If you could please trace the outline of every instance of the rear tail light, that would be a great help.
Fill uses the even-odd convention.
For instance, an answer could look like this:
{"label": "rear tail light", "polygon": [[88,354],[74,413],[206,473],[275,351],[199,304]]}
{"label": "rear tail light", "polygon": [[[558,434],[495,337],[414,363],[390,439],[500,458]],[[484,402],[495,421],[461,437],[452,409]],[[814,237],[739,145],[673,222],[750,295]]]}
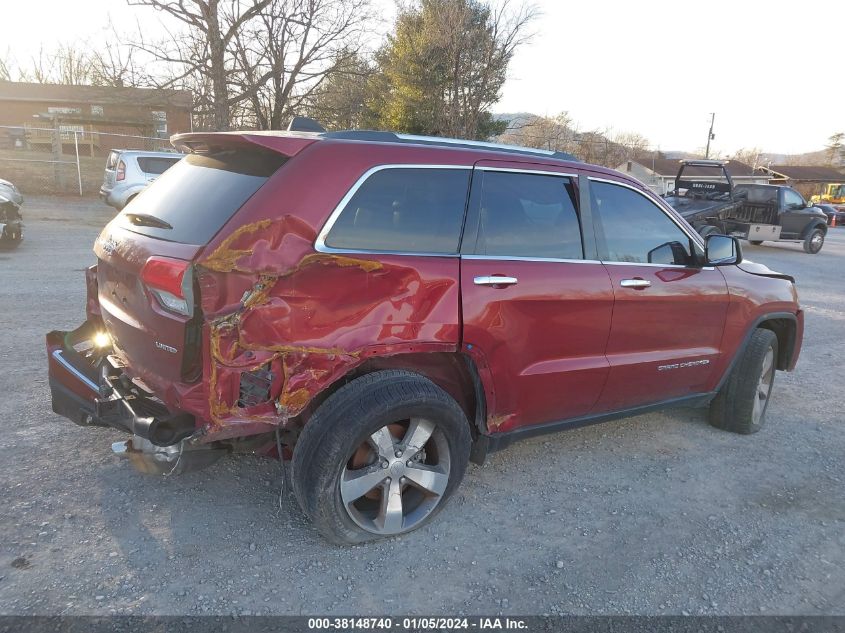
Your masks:
{"label": "rear tail light", "polygon": [[121,181],[125,179],[126,173],[126,167],[124,161],[120,160],[118,163],[116,173],[116,180]]}
{"label": "rear tail light", "polygon": [[156,256],[152,256],[146,262],[141,271],[141,280],[164,308],[182,315],[191,316],[193,312],[193,282],[190,263],[182,260]]}

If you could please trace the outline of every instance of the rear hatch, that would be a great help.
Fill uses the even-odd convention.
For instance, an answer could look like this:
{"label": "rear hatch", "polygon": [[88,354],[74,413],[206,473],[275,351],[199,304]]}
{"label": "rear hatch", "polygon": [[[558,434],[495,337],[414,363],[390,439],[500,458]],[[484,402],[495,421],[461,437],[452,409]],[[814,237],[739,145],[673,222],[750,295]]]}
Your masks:
{"label": "rear hatch", "polygon": [[237,211],[286,160],[286,156],[261,149],[234,148],[205,154],[192,154],[169,169],[107,225],[96,242],[98,297],[105,325],[118,354],[127,364],[132,374],[140,377],[154,387],[170,382],[189,382],[199,378],[201,318],[192,262],[196,259],[202,249]]}

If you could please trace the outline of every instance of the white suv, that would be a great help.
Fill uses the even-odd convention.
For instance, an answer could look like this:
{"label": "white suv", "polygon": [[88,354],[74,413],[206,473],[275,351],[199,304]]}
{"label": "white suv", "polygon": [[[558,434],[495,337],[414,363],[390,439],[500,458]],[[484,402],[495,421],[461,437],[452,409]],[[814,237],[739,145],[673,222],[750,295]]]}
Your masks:
{"label": "white suv", "polygon": [[173,152],[159,152],[136,150],[111,150],[108,156],[105,170],[103,183],[100,189],[100,197],[109,205],[119,210],[123,208],[153,180],[177,162],[183,158],[184,154]]}

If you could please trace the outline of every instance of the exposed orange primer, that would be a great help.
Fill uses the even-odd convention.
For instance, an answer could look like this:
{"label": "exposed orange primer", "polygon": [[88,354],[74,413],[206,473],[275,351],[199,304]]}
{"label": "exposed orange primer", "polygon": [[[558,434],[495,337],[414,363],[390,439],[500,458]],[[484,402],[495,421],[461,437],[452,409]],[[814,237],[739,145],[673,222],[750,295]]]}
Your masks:
{"label": "exposed orange primer", "polygon": [[[336,348],[324,348],[286,344],[265,345],[243,343],[240,339],[237,326],[243,315],[269,302],[274,288],[279,280],[310,266],[333,266],[343,268],[358,268],[368,273],[384,268],[381,262],[333,254],[311,253],[304,256],[295,266],[278,274],[261,274],[251,290],[246,296],[239,311],[210,323],[210,341],[209,414],[213,430],[218,431],[236,419],[257,421],[275,425],[280,424],[279,413],[283,419],[298,415],[316,394],[321,380],[331,370],[300,366],[307,363],[303,357],[320,356],[344,365],[355,365],[360,359],[360,352]],[[219,372],[237,362],[241,351],[270,353],[271,357],[262,359],[255,367],[237,370],[250,371],[281,358],[283,376],[282,389],[277,399],[277,414],[248,415],[234,404],[226,404],[218,390]],[[263,220],[239,228],[220,245],[201,265],[213,271],[252,273],[258,272],[237,264],[240,259],[250,254],[251,250],[231,248],[241,236],[268,229],[272,220]]]}
{"label": "exposed orange primer", "polygon": [[278,281],[278,277],[262,275],[253,288],[253,292],[244,300],[243,305],[244,309],[249,309],[263,304],[268,301],[270,293]]}
{"label": "exposed orange primer", "polygon": [[282,354],[312,354],[338,356],[348,356],[357,358],[361,353],[357,351],[348,351],[341,348],[324,348],[304,346],[288,345],[266,345],[246,344],[236,343],[241,349],[253,351],[261,351],[278,352]]}
{"label": "exposed orange primer", "polygon": [[343,256],[334,254],[317,253],[313,253],[303,257],[299,264],[289,273],[295,272],[312,264],[330,265],[333,264],[342,267],[357,267],[366,272],[372,272],[383,268],[383,263],[373,260],[368,260]]}
{"label": "exposed orange primer", "polygon": [[498,428],[508,420],[512,416],[509,414],[505,414],[501,415],[495,415],[489,417],[487,423],[488,429],[494,429]]}
{"label": "exposed orange primer", "polygon": [[265,219],[260,221],[241,226],[225,239],[215,251],[202,261],[202,267],[220,272],[230,272],[234,271],[251,272],[238,267],[237,260],[251,253],[251,249],[231,249],[232,244],[244,235],[267,229],[272,223],[272,219]]}
{"label": "exposed orange primer", "polygon": [[[272,356],[239,371],[251,371],[281,358],[284,377],[282,392],[277,401],[285,409],[284,414],[289,417],[300,413],[315,394],[302,387],[293,391],[289,391],[290,379],[288,364],[285,362],[290,355],[320,355],[332,357],[341,356],[351,360],[358,359],[360,353],[356,351],[348,351],[338,348],[323,348],[291,345],[259,346],[241,344],[237,339],[233,340],[228,356],[221,350],[221,338],[236,331],[235,319],[231,316],[212,323],[210,330],[210,353],[211,357],[209,383],[209,415],[213,426],[218,428],[226,425],[226,418],[233,417],[275,424],[279,423],[278,416],[256,415],[246,414],[235,405],[229,405],[223,402],[217,389],[219,367],[230,365],[235,361],[238,350],[273,352]],[[315,379],[320,372],[312,368],[303,372]]]}
{"label": "exposed orange primer", "polygon": [[278,402],[289,411],[294,411],[299,412],[304,408],[314,395],[304,388],[301,388],[291,393],[283,392]]}

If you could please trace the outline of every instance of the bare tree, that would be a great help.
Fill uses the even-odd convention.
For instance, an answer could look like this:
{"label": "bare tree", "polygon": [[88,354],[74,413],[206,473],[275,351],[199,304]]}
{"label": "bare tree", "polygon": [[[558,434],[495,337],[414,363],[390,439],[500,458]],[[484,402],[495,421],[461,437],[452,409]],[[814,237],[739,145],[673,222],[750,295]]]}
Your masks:
{"label": "bare tree", "polygon": [[139,49],[125,43],[125,37],[118,33],[112,24],[110,26],[110,33],[103,45],[95,47],[90,54],[90,79],[92,84],[101,86],[130,87],[150,86],[154,83],[149,72],[138,58]]}
{"label": "bare tree", "polygon": [[32,56],[28,65],[20,67],[18,71],[19,80],[40,83],[51,83],[71,85],[83,85],[90,82],[91,74],[91,57],[88,51],[86,41],[76,43],[59,43],[55,48],[47,49],[42,45],[39,49],[37,55]]}
{"label": "bare tree", "polygon": [[0,81],[12,81],[13,77],[16,72],[16,67],[9,48],[0,56]]}
{"label": "bare tree", "polygon": [[572,119],[567,112],[562,112],[552,118],[533,115],[526,117],[519,117],[509,122],[504,134],[497,138],[504,143],[570,153],[575,152],[575,132]]}
{"label": "bare tree", "polygon": [[625,161],[640,157],[644,155],[649,151],[650,145],[648,139],[638,133],[630,132],[623,132],[614,135],[610,138],[618,156],[614,156],[612,165],[615,167],[621,164]]}
{"label": "bare tree", "polygon": [[173,33],[169,42],[149,45],[141,41],[136,46],[147,51],[163,62],[182,65],[184,71],[167,82],[172,84],[189,75],[196,73],[201,74],[210,86],[214,128],[227,131],[230,126],[231,107],[243,99],[244,95],[230,93],[230,71],[227,67],[227,53],[239,31],[271,4],[272,0],[127,0],[130,5],[153,7],[187,26],[187,33]]}
{"label": "bare tree", "polygon": [[168,38],[159,42],[148,42],[141,37],[135,46],[150,54],[163,65],[165,78],[156,82],[159,87],[177,86],[190,89],[194,94],[198,124],[224,130],[234,124],[247,127],[280,128],[291,113],[299,109],[323,80],[344,64],[345,55],[358,52],[370,14],[370,0],[128,0],[129,4],[153,7],[163,12],[170,20],[170,25],[182,23],[180,28],[168,31]]}
{"label": "bare tree", "polygon": [[755,147],[753,148],[742,148],[736,151],[730,158],[735,161],[743,163],[748,165],[755,169],[763,164],[762,158],[763,152],[760,148]]}
{"label": "bare tree", "polygon": [[299,110],[326,78],[337,72],[345,71],[357,56],[370,18],[370,0],[272,0],[269,6],[235,35],[231,52],[237,72],[235,82],[237,92],[243,95],[242,103],[253,124],[262,129],[279,129],[291,114]]}
{"label": "bare tree", "polygon": [[845,133],[839,132],[831,135],[826,146],[827,158],[828,165],[833,166],[841,164],[845,158]]}

